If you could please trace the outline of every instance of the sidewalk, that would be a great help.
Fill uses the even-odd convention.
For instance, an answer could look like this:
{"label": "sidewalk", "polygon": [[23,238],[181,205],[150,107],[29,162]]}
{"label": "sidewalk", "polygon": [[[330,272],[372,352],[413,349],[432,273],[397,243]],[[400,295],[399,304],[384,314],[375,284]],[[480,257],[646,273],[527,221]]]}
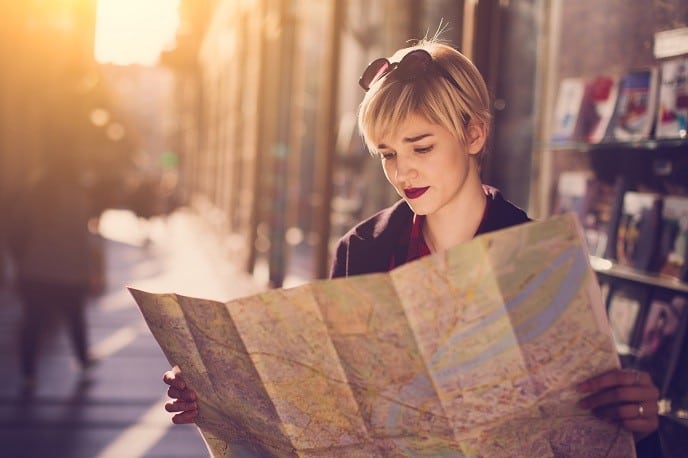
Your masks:
{"label": "sidewalk", "polygon": [[89,304],[88,319],[91,350],[101,361],[86,374],[78,371],[63,329],[45,338],[39,369],[38,386],[32,396],[21,392],[18,370],[16,336],[20,307],[9,287],[0,288],[0,368],[4,374],[5,388],[0,396],[0,431],[1,455],[13,458],[32,457],[84,458],[101,457],[206,457],[207,453],[199,434],[193,425],[175,426],[163,408],[166,390],[161,380],[162,374],[169,366],[125,286],[159,292],[172,292],[221,300],[252,294],[262,289],[249,274],[242,273],[217,254],[211,233],[189,211],[178,211],[165,220],[153,220],[146,229],[128,211],[107,211],[102,220],[102,232],[106,236],[107,290]]}

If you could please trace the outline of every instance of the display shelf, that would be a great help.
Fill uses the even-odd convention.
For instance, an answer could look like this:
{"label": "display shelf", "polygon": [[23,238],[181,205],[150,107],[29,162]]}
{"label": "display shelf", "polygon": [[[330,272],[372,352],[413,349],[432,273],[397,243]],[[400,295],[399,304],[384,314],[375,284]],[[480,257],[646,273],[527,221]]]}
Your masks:
{"label": "display shelf", "polygon": [[674,406],[672,400],[665,398],[658,400],[658,414],[671,419],[682,424],[688,428],[688,408],[680,406]]}
{"label": "display shelf", "polygon": [[593,144],[585,142],[554,142],[546,145],[546,149],[553,151],[574,151],[587,152],[617,150],[641,150],[645,151],[666,150],[677,150],[688,149],[688,137],[682,138],[652,139],[639,141],[625,142],[621,142],[607,141]]}
{"label": "display shelf", "polygon": [[659,414],[663,416],[678,423],[684,427],[688,429],[688,410],[682,409],[678,409],[680,410],[663,413]]}
{"label": "display shelf", "polygon": [[[674,139],[654,139],[632,142],[606,142],[591,144],[582,142],[552,143],[545,145],[545,149],[556,158],[554,164],[568,164],[568,161],[559,162],[564,156],[571,157],[575,154],[580,158],[582,154],[587,159],[583,162],[593,170],[599,178],[609,182],[614,182],[619,176],[623,177],[630,183],[641,183],[652,188],[661,189],[668,183],[683,185],[688,182],[688,138],[676,138]],[[560,168],[555,165],[554,176],[561,172]]]}
{"label": "display shelf", "polygon": [[656,273],[645,272],[626,266],[620,265],[610,260],[594,256],[590,256],[590,262],[593,270],[599,274],[611,277],[657,287],[688,294],[688,283],[682,282],[672,277]]}
{"label": "display shelf", "polygon": [[[534,167],[538,181],[532,196],[538,215],[549,215],[561,209],[581,205],[581,227],[600,230],[606,237],[609,258],[613,258],[626,193],[631,192],[688,197],[688,138],[651,138],[635,141],[607,141],[588,143],[581,132],[594,132],[592,121],[596,113],[604,121],[621,113],[618,104],[604,106],[603,100],[619,99],[599,86],[589,85],[565,102],[565,111],[558,106],[563,81],[568,78],[589,82],[598,76],[616,78],[637,69],[661,65],[664,58],[654,55],[652,45],[656,33],[687,25],[675,19],[685,17],[687,2],[673,2],[670,7],[661,2],[586,1],[568,2],[559,0],[552,3],[553,15],[542,63],[546,91],[541,101],[542,128],[539,142],[534,145],[538,160]],[[665,261],[663,252],[667,247],[662,245],[662,256],[654,252],[646,272],[604,258],[590,257],[590,263],[595,273],[606,288],[605,303],[610,325],[616,333],[623,332],[624,344],[631,349],[638,349],[646,343],[645,329],[658,329],[661,306],[688,298],[688,278],[683,281],[652,271]],[[686,308],[681,308],[680,320],[671,334],[671,341],[663,340],[662,347],[652,347],[656,353],[648,354],[646,361],[662,386],[658,387],[669,405],[661,411],[660,438],[665,456],[688,456],[688,384],[688,334]],[[574,141],[553,141],[554,136],[568,133]],[[579,173],[580,180],[566,180],[568,172]],[[618,12],[614,25],[607,20],[610,11]],[[660,222],[658,238],[650,238],[654,245],[663,234]],[[643,238],[643,246],[649,253],[648,238]],[[647,97],[647,106],[657,107]],[[572,130],[561,130],[563,120],[566,126]],[[567,114],[573,114],[575,118],[565,119]]]}

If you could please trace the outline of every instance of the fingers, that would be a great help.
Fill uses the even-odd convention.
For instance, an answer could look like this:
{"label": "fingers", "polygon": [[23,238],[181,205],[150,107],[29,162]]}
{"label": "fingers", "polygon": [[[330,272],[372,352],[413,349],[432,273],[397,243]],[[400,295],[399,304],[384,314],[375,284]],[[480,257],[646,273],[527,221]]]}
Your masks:
{"label": "fingers", "polygon": [[596,416],[612,421],[633,422],[647,422],[657,417],[658,411],[658,407],[656,402],[640,402],[636,403],[628,403],[615,406],[606,406],[594,410]]}
{"label": "fingers", "polygon": [[197,415],[197,411],[187,411],[173,416],[171,421],[175,424],[186,424],[193,423]]}
{"label": "fingers", "polygon": [[193,423],[198,414],[197,396],[194,390],[189,388],[181,375],[181,371],[177,365],[163,374],[163,382],[169,386],[166,394],[174,400],[165,404],[165,410],[169,412],[180,412],[172,417],[173,424],[182,424]]}
{"label": "fingers", "polygon": [[167,396],[174,399],[178,399],[184,401],[197,401],[197,396],[195,391],[187,388],[182,390],[176,388],[172,386],[167,390]]}
{"label": "fingers", "polygon": [[659,392],[648,373],[632,370],[618,370],[611,371],[592,378],[582,383],[577,387],[580,393],[592,393],[578,402],[582,409],[590,409],[594,415],[601,419],[619,424],[629,431],[636,433],[636,437],[642,437],[657,429],[658,425],[658,404]]}
{"label": "fingers", "polygon": [[658,408],[656,402],[652,403],[644,402],[646,403],[630,403],[613,406],[607,406],[593,410],[594,415],[601,419],[618,424],[635,434],[637,439],[639,439],[656,430],[659,425]]}
{"label": "fingers", "polygon": [[175,366],[174,368],[168,371],[163,374],[163,382],[166,384],[181,390],[185,389],[187,387],[185,382],[181,374],[181,372],[178,366]]}
{"label": "fingers", "polygon": [[656,404],[658,399],[658,390],[653,386],[628,386],[620,385],[615,387],[604,389],[593,394],[583,399],[579,403],[580,407],[586,409],[594,409],[612,404],[635,403],[642,403],[646,402]]}
{"label": "fingers", "polygon": [[640,371],[617,369],[605,373],[587,380],[578,385],[578,391],[582,393],[589,393],[599,391],[605,389],[622,385],[653,385],[649,374]]}
{"label": "fingers", "polygon": [[190,401],[181,401],[177,400],[175,401],[169,402],[165,404],[165,410],[169,412],[180,412],[193,411],[197,411],[198,409],[196,402]]}
{"label": "fingers", "polygon": [[165,410],[169,412],[180,412],[173,416],[171,420],[175,424],[184,424],[193,423],[198,414],[198,408],[195,402],[176,401],[172,402],[165,403]]}
{"label": "fingers", "polygon": [[578,386],[578,391],[582,393],[593,393],[579,402],[580,407],[587,409],[595,409],[606,405],[620,403],[639,403],[648,402],[656,405],[660,393],[647,373],[639,371],[616,369],[589,379]]}
{"label": "fingers", "polygon": [[172,418],[172,422],[175,424],[186,424],[193,423],[197,415],[197,411],[193,410],[194,411],[188,411],[174,415]]}

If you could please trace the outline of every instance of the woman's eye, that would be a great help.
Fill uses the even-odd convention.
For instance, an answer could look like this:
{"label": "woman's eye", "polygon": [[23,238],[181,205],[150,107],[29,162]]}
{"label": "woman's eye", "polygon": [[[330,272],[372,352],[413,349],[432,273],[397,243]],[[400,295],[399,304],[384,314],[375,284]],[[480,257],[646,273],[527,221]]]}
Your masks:
{"label": "woman's eye", "polygon": [[379,154],[381,158],[386,160],[393,159],[396,155],[396,153],[394,152],[379,152]]}
{"label": "woman's eye", "polygon": [[422,154],[430,152],[433,148],[433,146],[429,146],[425,147],[418,147],[414,148],[414,152]]}

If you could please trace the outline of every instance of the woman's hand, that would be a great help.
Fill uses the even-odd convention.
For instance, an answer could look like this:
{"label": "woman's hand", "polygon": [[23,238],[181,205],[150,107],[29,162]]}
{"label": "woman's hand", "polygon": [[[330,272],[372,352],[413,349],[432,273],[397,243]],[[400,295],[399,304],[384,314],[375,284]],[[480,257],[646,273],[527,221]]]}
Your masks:
{"label": "woman's hand", "polygon": [[182,424],[193,423],[198,414],[197,397],[196,393],[187,385],[182,376],[180,368],[176,366],[163,374],[163,382],[170,386],[167,392],[168,396],[174,400],[165,404],[165,409],[169,412],[180,412],[172,417],[172,422],[176,424]]}
{"label": "woman's hand", "polygon": [[579,393],[591,393],[578,403],[581,408],[592,410],[593,414],[604,420],[617,423],[634,434],[635,440],[639,441],[657,429],[659,421],[658,412],[658,404],[659,392],[648,373],[632,370],[616,369],[587,380],[577,386]]}

